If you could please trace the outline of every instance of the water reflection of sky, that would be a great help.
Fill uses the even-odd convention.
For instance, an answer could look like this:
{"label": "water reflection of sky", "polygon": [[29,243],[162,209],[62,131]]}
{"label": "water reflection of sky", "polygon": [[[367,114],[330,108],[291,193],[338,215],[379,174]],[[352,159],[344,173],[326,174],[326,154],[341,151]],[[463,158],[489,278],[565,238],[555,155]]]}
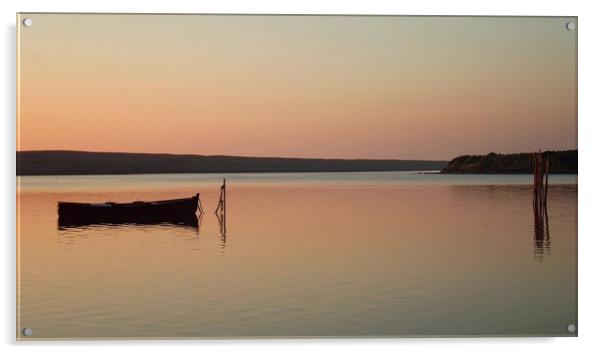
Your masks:
{"label": "water reflection of sky", "polygon": [[[330,184],[284,185],[272,189],[264,184],[229,184],[227,238],[214,211],[218,202],[220,179],[214,181],[198,185],[189,180],[179,190],[138,179],[137,190],[106,190],[107,183],[100,189],[70,191],[59,188],[51,191],[26,190],[19,196],[20,322],[32,326],[36,337],[170,337],[314,335],[434,335],[514,334],[567,335],[566,324],[576,322],[576,293],[577,185],[550,185],[548,213],[549,246],[533,215],[529,185],[373,185],[333,188]],[[197,229],[166,224],[152,225],[96,225],[58,230],[56,201],[156,200],[190,196],[199,191],[207,213]]]}
{"label": "water reflection of sky", "polygon": [[[108,190],[121,189],[132,190],[151,187],[168,186],[176,188],[184,188],[194,186],[220,186],[222,178],[226,178],[230,184],[241,185],[326,185],[427,185],[432,184],[455,185],[503,185],[532,184],[532,176],[523,174],[512,174],[504,175],[492,174],[488,175],[460,174],[442,174],[423,172],[348,172],[326,173],[249,173],[227,174],[157,174],[135,175],[102,175],[80,176],[22,176],[18,178],[19,188],[26,190],[85,190],[90,188]],[[565,175],[550,175],[549,184],[577,184],[577,175],[567,174]]]}

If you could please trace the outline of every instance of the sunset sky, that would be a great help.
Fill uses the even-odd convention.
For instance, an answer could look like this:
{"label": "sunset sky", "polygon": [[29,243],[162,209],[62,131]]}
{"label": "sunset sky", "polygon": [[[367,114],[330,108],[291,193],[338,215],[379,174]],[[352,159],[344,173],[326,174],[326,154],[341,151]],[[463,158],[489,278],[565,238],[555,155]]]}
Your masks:
{"label": "sunset sky", "polygon": [[257,156],[426,159],[449,159],[461,154],[524,152],[540,149],[573,149],[577,147],[576,84],[576,30],[568,31],[565,26],[569,18],[391,17],[160,15],[73,15],[21,14],[34,20],[30,28],[19,25],[19,89],[18,150],[69,150],[182,153]]}

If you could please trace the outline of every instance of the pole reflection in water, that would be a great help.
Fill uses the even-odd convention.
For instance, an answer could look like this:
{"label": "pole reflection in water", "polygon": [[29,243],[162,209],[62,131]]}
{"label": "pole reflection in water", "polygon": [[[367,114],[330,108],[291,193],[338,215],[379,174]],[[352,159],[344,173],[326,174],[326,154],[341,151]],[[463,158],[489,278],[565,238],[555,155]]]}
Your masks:
{"label": "pole reflection in water", "polygon": [[221,245],[222,249],[225,249],[226,245],[226,221],[225,214],[217,214],[216,212],[216,217],[217,217],[220,228],[221,241]]}
{"label": "pole reflection in water", "polygon": [[533,194],[534,230],[534,252],[535,258],[541,260],[545,254],[550,254],[550,242],[547,207],[548,182],[550,167],[550,157],[549,153],[543,153],[540,151],[533,154]]}
{"label": "pole reflection in water", "polygon": [[534,256],[538,260],[543,260],[544,255],[550,255],[551,242],[550,237],[549,222],[547,210],[547,207],[543,206],[543,208],[534,207]]}

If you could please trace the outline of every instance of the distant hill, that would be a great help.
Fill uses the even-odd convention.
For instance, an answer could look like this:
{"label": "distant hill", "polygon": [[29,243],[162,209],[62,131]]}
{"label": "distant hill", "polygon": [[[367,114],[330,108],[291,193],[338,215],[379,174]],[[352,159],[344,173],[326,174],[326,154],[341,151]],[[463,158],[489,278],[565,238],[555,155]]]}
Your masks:
{"label": "distant hill", "polygon": [[[446,167],[441,170],[441,173],[492,173],[533,173],[533,167],[532,154],[528,153],[512,154],[501,154],[491,153],[487,155],[466,155],[457,157],[448,163]],[[543,153],[550,156],[550,173],[577,173],[578,167],[578,154],[577,150],[570,150],[566,151],[547,151]]]}
{"label": "distant hill", "polygon": [[80,175],[103,174],[148,174],[171,173],[224,173],[247,172],[333,172],[439,170],[446,165],[447,161],[409,160],[327,159],[256,157],[222,156],[159,154],[68,151],[19,151],[16,156],[17,164],[17,175]]}

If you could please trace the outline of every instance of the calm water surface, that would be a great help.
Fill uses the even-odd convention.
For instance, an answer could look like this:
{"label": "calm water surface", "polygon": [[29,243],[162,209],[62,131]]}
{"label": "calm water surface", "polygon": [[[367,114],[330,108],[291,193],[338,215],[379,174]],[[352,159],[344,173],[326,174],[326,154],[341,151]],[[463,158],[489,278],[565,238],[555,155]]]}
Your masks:
{"label": "calm water surface", "polygon": [[[19,235],[18,326],[33,328],[33,338],[311,336],[505,335],[569,335],[566,325],[577,322],[577,179],[575,175],[552,176],[548,204],[548,230],[536,229],[531,204],[531,177],[522,175],[439,175],[402,172],[377,173],[296,173],[286,174],[75,176],[18,177],[18,231]],[[94,202],[168,199],[191,196],[199,191],[206,211],[197,227],[178,225],[94,225],[70,228],[57,226],[57,200]],[[218,201],[220,180],[228,177],[227,223],[225,233],[213,211]]]}

